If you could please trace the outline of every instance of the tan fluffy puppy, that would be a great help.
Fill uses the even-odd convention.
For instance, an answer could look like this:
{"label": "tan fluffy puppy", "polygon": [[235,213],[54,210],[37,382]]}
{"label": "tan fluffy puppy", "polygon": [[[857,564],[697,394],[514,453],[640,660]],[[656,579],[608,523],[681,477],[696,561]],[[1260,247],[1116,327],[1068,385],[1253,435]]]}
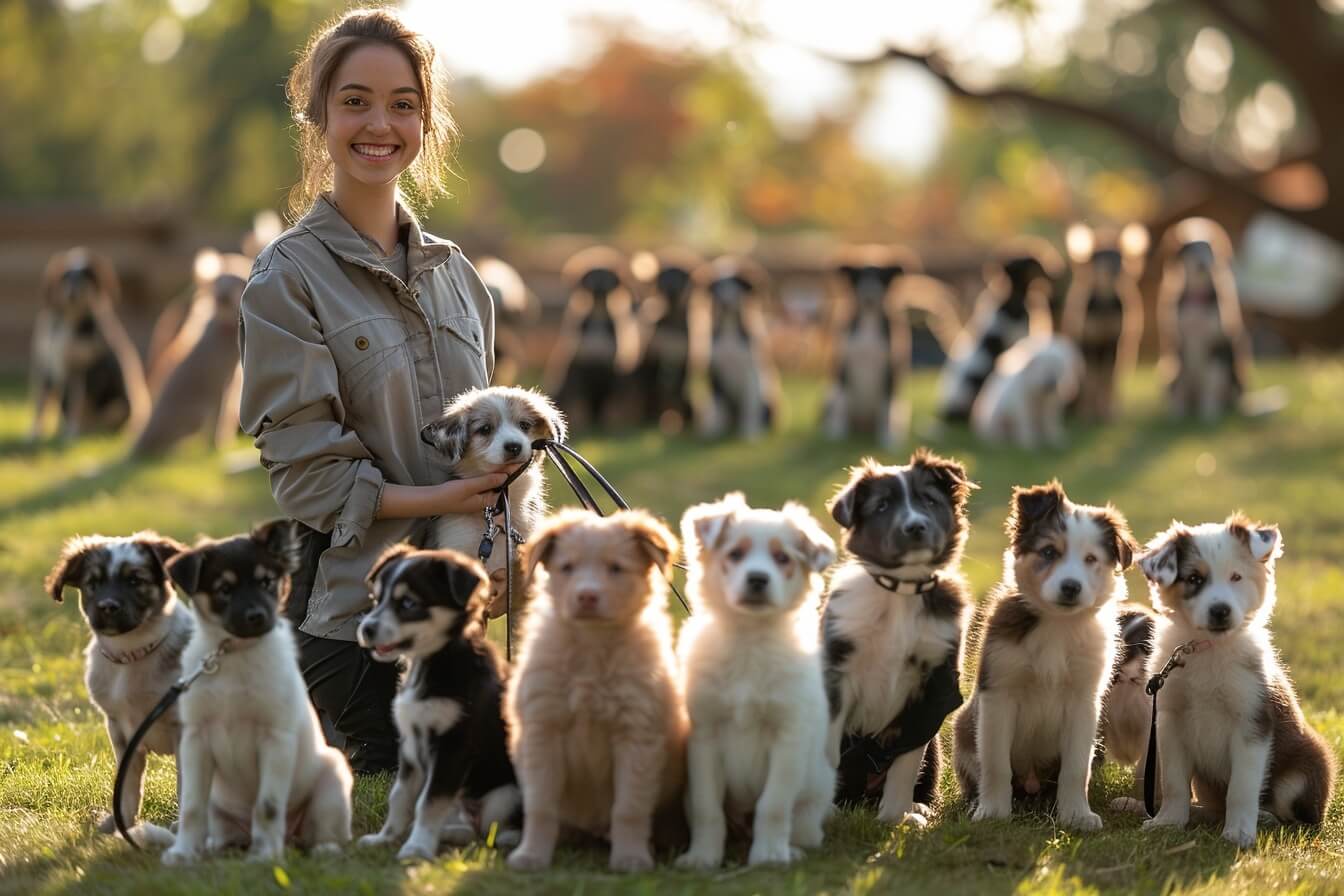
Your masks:
{"label": "tan fluffy puppy", "polygon": [[671,622],[666,609],[667,579],[679,543],[667,527],[644,511],[622,511],[605,518],[572,508],[546,520],[524,550],[534,585],[519,657],[505,701],[511,753],[524,796],[524,839],[507,861],[514,870],[539,870],[549,867],[562,824],[611,840],[610,867],[618,872],[652,869],[651,833],[656,810],[677,804],[683,784],[688,723],[673,651]]}

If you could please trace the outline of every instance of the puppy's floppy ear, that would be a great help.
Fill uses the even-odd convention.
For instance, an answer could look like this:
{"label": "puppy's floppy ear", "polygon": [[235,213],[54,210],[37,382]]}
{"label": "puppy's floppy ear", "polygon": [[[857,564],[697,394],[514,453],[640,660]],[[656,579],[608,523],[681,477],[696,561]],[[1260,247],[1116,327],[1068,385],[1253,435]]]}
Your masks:
{"label": "puppy's floppy ear", "polygon": [[1051,517],[1059,514],[1067,498],[1058,479],[1046,484],[1028,488],[1014,487],[1012,507],[1006,526],[1014,552],[1020,554],[1029,547],[1027,543],[1037,527]]}
{"label": "puppy's floppy ear", "polygon": [[532,534],[528,541],[521,546],[521,563],[529,579],[533,577],[537,566],[546,564],[561,534],[571,526],[576,524],[580,518],[587,515],[588,511],[570,509],[555,514],[545,520]]}
{"label": "puppy's floppy ear", "polygon": [[857,524],[860,492],[878,466],[876,460],[871,457],[864,457],[857,466],[852,468],[850,480],[828,501],[827,507],[834,521],[843,528],[848,529]]}
{"label": "puppy's floppy ear", "polygon": [[85,571],[85,565],[90,553],[99,547],[98,542],[90,539],[75,537],[67,541],[59,558],[44,580],[44,588],[51,598],[57,602],[63,602],[63,592],[65,585],[82,581]]}
{"label": "puppy's floppy ear", "polygon": [[1236,512],[1225,521],[1225,527],[1245,545],[1257,562],[1268,564],[1282,555],[1282,544],[1280,532],[1276,524],[1264,525],[1254,522],[1243,514]]}
{"label": "puppy's floppy ear", "polygon": [[483,586],[487,585],[488,580],[484,571],[480,566],[464,556],[455,557],[443,552],[435,555],[433,560],[436,576],[440,577],[445,592],[455,606],[465,609],[473,595]]}
{"label": "puppy's floppy ear", "polygon": [[963,465],[955,459],[942,457],[922,447],[912,455],[910,464],[928,471],[938,484],[951,498],[955,508],[960,508],[967,500],[971,490],[980,487],[970,480]]}
{"label": "puppy's floppy ear", "polygon": [[807,564],[813,571],[820,572],[827,568],[835,561],[837,553],[834,541],[822,528],[806,507],[799,503],[790,501],[785,504],[782,511],[793,524],[799,533],[799,548]]}
{"label": "puppy's floppy ear", "polygon": [[179,553],[170,559],[164,567],[172,580],[181,590],[185,595],[196,595],[200,589],[200,577],[205,555],[203,548],[196,548]]}
{"label": "puppy's floppy ear", "polygon": [[629,528],[640,550],[648,560],[651,566],[658,568],[666,575],[670,575],[671,567],[679,549],[678,540],[664,523],[646,512],[638,510],[620,512],[612,516]]}
{"label": "puppy's floppy ear", "polygon": [[1111,552],[1114,564],[1122,571],[1127,569],[1132,565],[1134,556],[1140,549],[1133,537],[1125,517],[1115,508],[1109,504],[1100,511],[1098,520],[1108,541],[1108,548]]}
{"label": "puppy's floppy ear", "polygon": [[433,421],[422,428],[420,434],[421,440],[441,453],[450,464],[456,464],[462,461],[469,439],[468,418],[469,404],[456,400],[438,420]]}
{"label": "puppy's floppy ear", "polygon": [[286,573],[292,575],[298,571],[302,563],[302,552],[293,521],[286,518],[280,518],[261,523],[254,527],[250,534],[252,540],[262,546],[270,554],[281,561],[282,567]]}
{"label": "puppy's floppy ear", "polygon": [[539,391],[532,389],[531,394],[536,405],[536,409],[550,431],[549,438],[559,442],[566,442],[568,433],[567,423],[564,415],[554,403],[550,397]]}
{"label": "puppy's floppy ear", "polygon": [[748,508],[742,492],[733,492],[727,494],[717,502],[704,503],[690,507],[683,515],[680,525],[684,541],[688,544],[697,543],[704,548],[714,548],[720,544],[730,524],[739,511]]}
{"label": "puppy's floppy ear", "polygon": [[1179,572],[1180,553],[1186,537],[1185,528],[1174,520],[1170,528],[1152,539],[1146,547],[1146,551],[1138,560],[1138,564],[1147,579],[1162,587],[1168,587],[1176,582]]}
{"label": "puppy's floppy ear", "polygon": [[393,561],[414,551],[413,547],[406,543],[397,543],[386,549],[375,561],[365,579],[365,583],[371,588],[379,575],[385,567]]}
{"label": "puppy's floppy ear", "polygon": [[173,557],[187,550],[187,546],[169,537],[164,536],[152,531],[142,531],[131,537],[151,553],[162,569],[166,567],[166,563]]}

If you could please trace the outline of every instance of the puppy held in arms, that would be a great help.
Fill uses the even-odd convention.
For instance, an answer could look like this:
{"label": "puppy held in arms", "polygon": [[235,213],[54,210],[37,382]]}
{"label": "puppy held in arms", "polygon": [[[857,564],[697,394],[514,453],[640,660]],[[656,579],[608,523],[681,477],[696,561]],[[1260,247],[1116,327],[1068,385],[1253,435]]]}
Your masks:
{"label": "puppy held in arms", "polygon": [[1116,602],[1125,596],[1123,571],[1129,567],[1136,549],[1125,518],[1114,508],[1073,504],[1057,481],[1046,485],[1015,489],[1007,529],[1011,546],[1005,553],[1004,579],[990,598],[986,612],[975,693],[955,724],[955,767],[966,799],[975,802],[974,821],[1009,818],[1015,793],[1034,795],[1054,789],[1059,824],[1075,830],[1100,830],[1103,821],[1088,805],[1088,787],[1104,691],[1112,671],[1118,637]]}
{"label": "puppy held in arms", "polygon": [[681,519],[689,564],[687,589],[694,611],[680,630],[678,650],[692,729],[688,754],[690,849],[676,862],[681,868],[710,869],[722,864],[728,813],[741,820],[755,813],[748,864],[787,864],[802,857],[802,849],[820,847],[837,777],[824,749],[829,715],[823,676],[819,616],[823,572],[835,559],[834,542],[801,504],[787,503],[781,511],[750,508],[741,493],[732,493],[717,502],[691,507]]}
{"label": "puppy held in arms", "polygon": [[643,511],[622,511],[605,518],[572,508],[546,520],[525,549],[533,585],[519,660],[506,700],[512,751],[526,806],[523,840],[507,861],[511,869],[532,871],[549,867],[562,824],[611,840],[609,867],[615,871],[643,871],[654,867],[651,845],[658,813],[678,828],[688,724],[672,648],[672,625],[667,609],[667,583],[678,542],[662,523]]}
{"label": "puppy held in arms", "polygon": [[1139,563],[1150,584],[1151,599],[1162,616],[1148,672],[1155,676],[1180,645],[1190,645],[1179,667],[1173,669],[1158,695],[1157,733],[1162,806],[1145,828],[1184,827],[1191,811],[1191,783],[1201,807],[1224,816],[1223,837],[1242,847],[1254,846],[1261,809],[1283,823],[1321,825],[1331,799],[1336,772],[1333,750],[1306,722],[1290,679],[1272,643],[1268,623],[1276,599],[1275,562],[1282,554],[1280,531],[1235,513],[1224,522],[1190,527],[1176,521],[1150,543]]}
{"label": "puppy held in arms", "polygon": [[831,715],[828,748],[830,760],[840,771],[837,803],[876,805],[880,821],[926,825],[937,790],[940,762],[938,732],[945,717],[962,705],[960,678],[964,634],[971,614],[970,591],[958,568],[968,532],[965,508],[972,484],[961,464],[920,449],[905,466],[883,466],[866,458],[830,503],[833,518],[844,530],[844,544],[851,556],[833,575],[823,620],[827,692]]}
{"label": "puppy held in arms", "polygon": [[[565,419],[547,396],[534,390],[497,386],[463,392],[450,403],[440,418],[424,427],[420,438],[439,453],[450,469],[450,478],[465,478],[489,473],[510,471],[532,458],[531,442],[542,438],[564,441],[567,434]],[[518,542],[526,541],[546,511],[545,482],[542,463],[532,463],[509,487],[512,526]],[[486,528],[483,512],[444,515],[437,518],[431,539],[434,547],[455,549],[476,558]],[[486,565],[492,588],[488,611],[490,619],[505,614],[505,565],[508,554],[502,514],[494,520],[498,528]],[[522,595],[521,566],[515,560],[514,577],[516,593]]]}
{"label": "puppy held in arms", "polygon": [[400,740],[399,769],[389,797],[387,817],[380,831],[360,838],[360,847],[400,844],[399,859],[433,859],[441,839],[461,845],[495,831],[495,845],[516,844],[521,798],[507,750],[501,702],[507,670],[497,648],[485,638],[485,608],[489,587],[484,570],[476,560],[453,550],[420,551],[398,544],[384,553],[371,570],[367,581],[376,606],[359,624],[358,639],[377,662],[395,662],[403,656],[410,661],[392,708]]}
{"label": "puppy held in arms", "polygon": [[282,610],[300,556],[291,521],[279,520],[258,525],[251,533],[216,541],[206,540],[168,561],[169,576],[190,599],[199,623],[181,661],[188,675],[210,657],[217,657],[217,671],[201,675],[178,701],[183,731],[179,752],[181,775],[180,825],[175,844],[161,856],[165,865],[196,863],[205,852],[245,846],[250,861],[269,862],[281,859],[286,842],[324,852],[337,852],[350,840],[352,776],[344,755],[326,744],[299,668],[293,634]]}
{"label": "puppy held in arms", "polygon": [[[120,765],[134,732],[182,674],[182,655],[195,627],[190,610],[177,600],[163,564],[186,548],[181,543],[148,530],[124,537],[87,536],[70,538],[44,584],[48,594],[59,603],[66,585],[79,588],[81,609],[93,634],[85,651],[85,683],[92,701],[104,717],[116,764]],[[181,731],[177,707],[172,707],[150,728],[135,756],[130,757],[121,812],[137,842],[169,847],[173,841],[172,832],[150,823],[135,824],[140,807],[148,752],[175,756]],[[113,814],[103,817],[98,830],[109,834],[115,831]]]}

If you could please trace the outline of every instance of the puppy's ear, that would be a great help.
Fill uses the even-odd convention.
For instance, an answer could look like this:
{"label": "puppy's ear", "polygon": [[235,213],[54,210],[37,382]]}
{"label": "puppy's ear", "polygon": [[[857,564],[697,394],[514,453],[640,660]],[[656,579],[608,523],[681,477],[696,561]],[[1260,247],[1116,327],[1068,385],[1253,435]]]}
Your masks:
{"label": "puppy's ear", "polygon": [[410,553],[415,549],[407,543],[399,543],[391,546],[384,551],[374,563],[366,577],[365,582],[371,588],[382,570],[393,561]]}
{"label": "puppy's ear", "polygon": [[469,436],[467,406],[462,404],[455,410],[446,411],[444,415],[423,427],[420,433],[421,440],[441,453],[450,464],[458,464],[465,454]]}
{"label": "puppy's ear", "polygon": [[586,513],[586,511],[573,510],[559,513],[548,518],[541,525],[521,547],[521,556],[520,561],[529,579],[533,578],[537,566],[546,564],[562,532],[575,523],[577,518]]}
{"label": "puppy's ear", "polygon": [[859,270],[858,266],[846,263],[837,266],[837,273],[847,281],[852,288],[857,282]]}
{"label": "puppy's ear", "polygon": [[876,461],[869,456],[861,460],[859,465],[851,469],[851,478],[830,500],[827,505],[833,520],[844,529],[854,528],[858,521],[858,511],[860,494],[876,465]]}
{"label": "puppy's ear", "polygon": [[187,546],[173,539],[151,531],[143,531],[132,536],[137,542],[150,552],[162,569],[171,558],[187,550]]}
{"label": "puppy's ear", "polygon": [[165,568],[169,576],[184,594],[189,596],[197,594],[200,589],[200,577],[205,555],[204,551],[200,548],[185,551],[174,556],[167,563]]}
{"label": "puppy's ear", "polygon": [[435,556],[434,561],[436,574],[441,580],[444,592],[455,606],[465,609],[473,595],[483,586],[487,585],[488,581],[484,572],[478,565],[448,556]]}
{"label": "puppy's ear", "polygon": [[550,397],[534,389],[531,393],[535,401],[539,414],[550,431],[549,438],[562,443],[566,441],[568,433],[567,424],[564,414],[559,410]]}
{"label": "puppy's ear", "polygon": [[834,541],[822,528],[806,507],[799,503],[790,501],[783,506],[783,512],[796,528],[799,534],[798,545],[806,563],[813,571],[822,572],[835,561],[837,553]]}
{"label": "puppy's ear", "polygon": [[1121,571],[1128,569],[1133,563],[1134,556],[1140,549],[1133,537],[1125,518],[1114,506],[1108,505],[1099,512],[1098,522],[1103,531],[1114,564]]}
{"label": "puppy's ear", "polygon": [[250,534],[251,539],[280,561],[285,573],[292,575],[300,569],[302,562],[302,552],[293,520],[281,518],[261,523],[254,527]]}
{"label": "puppy's ear", "polygon": [[631,531],[641,552],[645,555],[651,565],[661,570],[665,576],[671,574],[671,566],[679,549],[679,542],[666,525],[648,513],[641,511],[622,511],[617,515]]}
{"label": "puppy's ear", "polygon": [[1168,587],[1176,582],[1179,572],[1180,554],[1186,538],[1184,527],[1173,520],[1171,527],[1148,543],[1145,553],[1138,558],[1138,565],[1147,579],[1162,587]]}
{"label": "puppy's ear", "polygon": [[921,447],[911,458],[911,465],[925,470],[930,473],[938,484],[951,498],[954,508],[960,509],[968,499],[971,490],[980,487],[970,480],[963,465],[955,459],[944,458]]}
{"label": "puppy's ear", "polygon": [[97,544],[87,539],[75,537],[67,541],[59,558],[44,580],[44,588],[51,598],[57,602],[63,602],[63,591],[66,585],[79,582],[84,578],[86,563],[91,552],[97,548]]}
{"label": "puppy's ear", "polygon": [[885,286],[889,286],[897,278],[901,276],[905,273],[904,267],[899,264],[888,264],[880,268],[882,281]]}
{"label": "puppy's ear", "polygon": [[1060,483],[1056,480],[1047,484],[1028,488],[1014,487],[1012,506],[1006,525],[1014,553],[1020,554],[1029,548],[1029,542],[1033,533],[1043,522],[1060,513],[1067,498]]}
{"label": "puppy's ear", "polygon": [[1266,526],[1252,521],[1243,514],[1237,513],[1229,517],[1225,522],[1228,531],[1240,540],[1248,549],[1255,561],[1268,564],[1282,555],[1282,546],[1281,536],[1277,525],[1273,524]]}
{"label": "puppy's ear", "polygon": [[711,549],[717,547],[723,539],[729,525],[739,511],[747,507],[743,493],[734,492],[726,495],[717,502],[706,503],[692,506],[684,513],[681,522],[683,540],[687,543],[698,543],[701,547]]}

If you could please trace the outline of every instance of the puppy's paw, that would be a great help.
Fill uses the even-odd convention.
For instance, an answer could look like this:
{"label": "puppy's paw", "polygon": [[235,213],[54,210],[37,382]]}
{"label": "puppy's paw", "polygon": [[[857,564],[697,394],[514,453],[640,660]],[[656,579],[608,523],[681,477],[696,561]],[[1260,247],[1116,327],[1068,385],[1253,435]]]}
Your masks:
{"label": "puppy's paw", "polygon": [[804,849],[814,849],[821,846],[824,840],[824,831],[821,823],[807,824],[794,823],[791,837],[791,844]]}
{"label": "puppy's paw", "polygon": [[357,840],[356,845],[358,849],[371,849],[387,847],[393,845],[393,838],[381,832],[369,834],[362,836]]}
{"label": "puppy's paw", "polygon": [[494,839],[494,844],[496,848],[510,849],[518,846],[521,841],[522,834],[520,830],[511,828],[507,829],[498,830]]}
{"label": "puppy's paw", "polygon": [[1155,817],[1143,821],[1142,828],[1149,830],[1167,827],[1184,828],[1189,818],[1185,815],[1179,815],[1175,812],[1168,812],[1164,809],[1158,812]]}
{"label": "puppy's paw", "polygon": [[311,856],[326,857],[331,857],[340,855],[343,851],[342,844],[335,842],[325,842],[313,845],[309,852]]}
{"label": "puppy's paw", "polygon": [[1071,830],[1080,831],[1093,831],[1100,830],[1103,826],[1103,822],[1100,816],[1088,807],[1081,807],[1065,808],[1061,807],[1058,814],[1058,821],[1060,825]]}
{"label": "puppy's paw", "polygon": [[913,809],[904,814],[898,823],[899,825],[921,829],[927,827],[929,823],[929,816],[926,814]]}
{"label": "puppy's paw", "polygon": [[1256,843],[1256,827],[1254,823],[1234,822],[1229,820],[1224,828],[1222,835],[1224,839],[1244,849],[1248,849],[1254,847]]}
{"label": "puppy's paw", "polygon": [[510,869],[522,872],[533,872],[546,870],[551,866],[551,858],[535,852],[525,852],[521,850],[514,850],[507,858],[506,863]]}
{"label": "puppy's paw", "polygon": [[462,846],[469,845],[477,839],[475,829],[469,824],[459,821],[455,821],[445,824],[440,833],[440,842],[453,846]]}
{"label": "puppy's paw", "polygon": [[982,798],[978,803],[971,817],[976,822],[1005,819],[1010,817],[1012,813],[1011,800],[1004,802],[987,800]]}
{"label": "puppy's paw", "polygon": [[1133,797],[1117,797],[1112,800],[1110,804],[1111,810],[1118,813],[1142,815],[1146,815],[1146,809],[1142,801]]}
{"label": "puppy's paw", "polygon": [[650,871],[654,866],[654,861],[649,849],[645,848],[618,853],[613,849],[609,862],[609,866],[612,871],[626,873]]}
{"label": "puppy's paw", "polygon": [[436,852],[433,848],[412,838],[405,843],[398,852],[396,857],[398,861],[422,861],[435,859]]}
{"label": "puppy's paw", "polygon": [[100,820],[97,825],[97,829],[100,833],[107,834],[113,834],[117,832],[114,816],[110,813],[106,813]]}
{"label": "puppy's paw", "polygon": [[674,860],[675,867],[686,870],[693,870],[704,871],[716,869],[721,865],[722,859],[721,853],[714,853],[708,850],[697,850],[693,848]]}
{"label": "puppy's paw", "polygon": [[192,864],[198,861],[200,857],[198,851],[184,849],[176,845],[164,851],[161,855],[161,863],[167,866],[182,866]]}
{"label": "puppy's paw", "polygon": [[173,846],[176,838],[172,832],[165,828],[145,822],[129,830],[133,838],[141,847],[164,848]]}
{"label": "puppy's paw", "polygon": [[769,864],[787,865],[796,859],[802,857],[802,852],[789,844],[786,840],[778,841],[757,839],[752,844],[748,858],[748,865],[753,866]]}
{"label": "puppy's paw", "polygon": [[278,861],[283,855],[283,846],[261,839],[253,842],[246,855],[246,861],[253,863],[266,863]]}

